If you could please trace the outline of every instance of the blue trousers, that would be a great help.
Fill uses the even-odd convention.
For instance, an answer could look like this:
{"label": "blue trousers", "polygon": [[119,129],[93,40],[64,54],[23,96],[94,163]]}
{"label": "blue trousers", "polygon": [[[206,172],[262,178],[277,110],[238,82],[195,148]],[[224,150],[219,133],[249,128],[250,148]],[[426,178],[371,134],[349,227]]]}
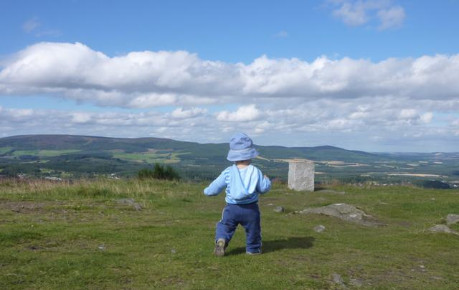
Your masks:
{"label": "blue trousers", "polygon": [[216,224],[216,240],[223,238],[226,241],[227,245],[232,238],[238,225],[240,224],[244,227],[246,234],[246,252],[255,253],[261,252],[261,244],[262,246],[261,236],[260,213],[257,202],[249,204],[227,204],[223,210],[222,215],[222,219]]}

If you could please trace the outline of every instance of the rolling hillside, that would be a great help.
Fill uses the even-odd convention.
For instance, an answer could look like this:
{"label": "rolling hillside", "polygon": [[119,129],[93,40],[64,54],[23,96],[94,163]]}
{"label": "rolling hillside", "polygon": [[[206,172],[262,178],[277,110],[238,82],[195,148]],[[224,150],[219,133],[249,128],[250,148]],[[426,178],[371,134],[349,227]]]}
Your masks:
{"label": "rolling hillside", "polygon": [[[190,142],[176,141],[171,139],[157,138],[115,138],[84,136],[60,135],[28,135],[24,136],[16,136],[0,138],[0,153],[3,157],[8,156],[17,156],[28,155],[37,156],[49,154],[49,151],[59,151],[66,154],[91,154],[105,152],[142,153],[147,153],[156,150],[164,152],[194,155],[187,159],[197,160],[202,159],[214,159],[214,157],[221,159],[225,157],[228,149],[228,144],[202,144]],[[365,160],[373,161],[391,159],[379,155],[367,153],[359,151],[352,151],[330,146],[308,147],[257,146],[263,158],[272,159],[304,158],[312,160],[336,160],[350,162],[357,162]]]}
{"label": "rolling hillside", "polygon": [[[121,176],[134,176],[139,169],[152,167],[156,162],[170,165],[177,169],[185,179],[211,179],[230,163],[225,159],[229,144],[204,144],[161,138],[117,138],[63,135],[25,135],[0,138],[0,176],[16,176],[20,174],[35,176],[51,176],[60,178],[83,177],[90,177],[102,175]],[[287,159],[299,158],[313,160],[316,164],[317,179],[348,179],[356,181],[368,179],[379,179],[390,174],[394,180],[412,174],[420,174],[454,178],[455,174],[459,175],[459,169],[454,167],[459,159],[458,154],[378,154],[347,150],[330,146],[306,147],[257,146],[261,156],[253,161],[271,176],[285,180],[288,169]]]}

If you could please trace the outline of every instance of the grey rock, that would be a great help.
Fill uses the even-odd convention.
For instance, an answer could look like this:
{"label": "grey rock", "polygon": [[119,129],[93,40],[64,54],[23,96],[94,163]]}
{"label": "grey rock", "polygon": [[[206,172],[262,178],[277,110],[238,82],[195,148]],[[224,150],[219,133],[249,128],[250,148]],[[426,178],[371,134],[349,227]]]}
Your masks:
{"label": "grey rock", "polygon": [[363,281],[359,279],[351,278],[353,279],[350,279],[349,283],[351,286],[358,287],[362,287],[363,285]]}
{"label": "grey rock", "polygon": [[124,199],[119,199],[117,200],[118,204],[122,204],[131,205],[135,203],[135,200],[131,198],[122,198]]}
{"label": "grey rock", "polygon": [[336,273],[333,273],[332,276],[332,282],[341,286],[345,286],[343,278],[341,277],[342,276]]}
{"label": "grey rock", "polygon": [[142,206],[139,203],[135,202],[135,200],[131,198],[125,198],[117,200],[118,204],[126,205],[131,206],[137,211],[138,211],[142,210]]}
{"label": "grey rock", "polygon": [[458,223],[459,223],[459,215],[457,214],[448,214],[446,218],[446,221],[447,225],[452,225]]}
{"label": "grey rock", "polygon": [[284,207],[280,206],[278,206],[274,208],[274,212],[281,213],[285,211]]}
{"label": "grey rock", "polygon": [[327,206],[316,208],[308,208],[304,210],[295,212],[301,214],[320,214],[335,217],[345,221],[354,223],[366,226],[383,226],[384,224],[379,221],[372,216],[367,214],[363,211],[359,209],[354,206],[342,203],[332,204]]}
{"label": "grey rock", "polygon": [[318,225],[314,227],[314,231],[318,233],[320,233],[324,231],[326,229],[325,226],[321,225]]}
{"label": "grey rock", "polygon": [[452,230],[446,225],[435,225],[428,230],[435,233],[443,233],[454,234],[459,235],[459,233],[456,232]]}
{"label": "grey rock", "polygon": [[142,206],[140,204],[136,203],[132,205],[136,211],[141,211],[142,210]]}

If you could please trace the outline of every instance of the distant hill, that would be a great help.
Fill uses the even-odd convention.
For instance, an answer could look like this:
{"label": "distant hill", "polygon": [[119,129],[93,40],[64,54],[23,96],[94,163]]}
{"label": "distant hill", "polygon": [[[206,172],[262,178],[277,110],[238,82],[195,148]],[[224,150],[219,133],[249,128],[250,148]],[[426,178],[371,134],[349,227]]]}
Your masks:
{"label": "distant hill", "polygon": [[[186,142],[163,138],[117,138],[86,136],[62,135],[25,135],[0,138],[0,175],[7,176],[14,176],[20,174],[26,174],[34,176],[87,177],[102,175],[123,176],[132,176],[142,168],[152,167],[156,163],[164,163],[173,166],[180,172],[182,176],[191,179],[210,179],[231,163],[226,160],[228,148],[228,143],[212,144],[202,144],[194,142]],[[287,159],[307,159],[315,161],[318,175],[333,177],[346,177],[367,176],[369,172],[387,174],[387,170],[401,168],[408,162],[415,163],[417,158],[423,162],[411,168],[415,172],[431,160],[457,160],[454,154],[413,154],[408,155],[398,154],[379,154],[348,150],[331,146],[303,147],[261,146],[257,145],[260,156],[253,162],[273,177],[286,178],[288,167]]]}
{"label": "distant hill", "polygon": [[[132,153],[137,152],[139,153],[146,152],[150,149],[163,150],[185,154],[193,154],[196,159],[217,157],[225,159],[228,148],[228,143],[216,144],[203,144],[191,142],[178,141],[170,139],[160,138],[117,138],[86,136],[64,135],[24,135],[22,136],[16,136],[0,138],[0,148],[11,148],[11,152],[18,151],[51,150],[77,150],[81,153],[96,152],[107,152],[115,150]],[[358,151],[352,151],[330,146],[308,147],[256,146],[263,158],[274,159],[303,158],[313,160],[337,160],[351,162],[356,162],[364,160],[388,159],[379,155]]]}

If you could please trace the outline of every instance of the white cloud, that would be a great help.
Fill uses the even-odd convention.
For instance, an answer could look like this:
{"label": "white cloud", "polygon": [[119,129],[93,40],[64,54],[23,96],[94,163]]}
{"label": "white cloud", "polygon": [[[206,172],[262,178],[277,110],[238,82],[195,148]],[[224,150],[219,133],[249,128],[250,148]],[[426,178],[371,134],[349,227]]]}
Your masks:
{"label": "white cloud", "polygon": [[420,114],[417,110],[413,109],[402,109],[399,115],[399,120],[406,121],[413,123],[413,122],[417,123],[421,122],[426,124],[431,123],[431,122],[433,118],[433,113],[431,112],[427,112]]}
{"label": "white cloud", "polygon": [[433,118],[433,116],[434,116],[432,112],[428,112],[423,114],[420,116],[420,119],[422,122],[427,124],[432,122]]}
{"label": "white cloud", "polygon": [[38,20],[39,19],[35,17],[28,20],[24,23],[22,27],[23,29],[26,33],[30,33],[39,28],[41,24],[40,23]]}
{"label": "white cloud", "polygon": [[207,110],[200,108],[183,109],[182,107],[176,109],[171,113],[171,117],[177,119],[186,119],[193,118],[204,114],[208,111]]}
{"label": "white cloud", "polygon": [[[233,111],[212,112],[200,107],[186,108],[177,108],[169,112],[104,112],[16,109],[4,108],[0,109],[0,131],[2,136],[25,134],[42,134],[46,133],[91,135],[123,137],[165,137],[181,140],[201,142],[225,142],[234,132],[243,131],[254,137],[256,143],[275,144],[289,146],[335,145],[351,149],[358,149],[370,151],[390,151],[391,147],[383,144],[403,142],[405,147],[398,146],[396,150],[413,151],[423,151],[427,148],[420,146],[429,140],[435,140],[441,144],[449,144],[449,151],[454,150],[454,139],[458,130],[457,114],[438,116],[439,123],[444,122],[447,126],[429,126],[433,113],[424,111],[421,104],[407,110],[405,106],[411,101],[399,100],[392,106],[385,105],[387,98],[373,98],[368,100],[362,99],[357,100],[349,99],[334,102],[330,100],[309,101],[299,104],[281,106],[277,103],[261,107],[253,105],[242,106]],[[433,151],[441,151],[440,146]]]}
{"label": "white cloud", "polygon": [[[226,137],[236,131],[243,131],[267,141],[271,136],[284,136],[270,142],[289,146],[338,145],[352,149],[388,150],[383,144],[396,144],[398,140],[403,140],[407,151],[411,150],[425,138],[448,144],[458,130],[456,123],[459,106],[459,81],[459,55],[438,55],[399,59],[392,58],[377,62],[352,58],[333,59],[323,56],[311,62],[295,59],[273,59],[263,55],[248,64],[201,60],[197,55],[186,52],[133,52],[123,56],[111,57],[78,43],[38,43],[4,60],[0,69],[0,96],[28,96],[45,95],[100,107],[97,112],[78,110],[66,112],[57,110],[15,109],[2,106],[0,110],[0,131],[2,136],[35,133],[56,133],[130,137],[149,136],[163,136],[181,140],[227,142]],[[235,109],[222,109],[228,105]],[[109,112],[112,108],[117,108],[116,112]]]}
{"label": "white cloud", "polygon": [[32,34],[38,37],[46,36],[57,37],[61,35],[60,31],[56,29],[51,29],[43,28],[42,24],[37,17],[35,17],[30,19],[23,23],[22,28],[23,31],[29,34]]}
{"label": "white cloud", "polygon": [[111,58],[80,43],[39,43],[29,47],[10,58],[5,60],[6,64],[0,73],[0,93],[7,94],[50,94],[83,101],[88,101],[100,105],[128,107],[150,107],[168,105],[181,101],[199,104],[213,102],[209,99],[221,91],[231,95],[239,85],[238,72],[235,65],[201,60],[195,55],[184,51],[170,52],[134,52],[123,56]]}
{"label": "white cloud", "polygon": [[113,106],[129,108],[144,108],[173,105],[183,105],[192,106],[205,104],[237,102],[252,103],[255,98],[302,99],[335,98],[358,98],[370,96],[382,96],[405,97],[413,99],[455,99],[459,91],[459,84],[455,76],[459,75],[459,55],[446,55],[424,56],[414,59],[389,59],[378,62],[362,59],[333,59],[323,56],[309,62],[294,58],[290,59],[271,59],[264,55],[247,65],[202,60],[198,56],[183,51],[173,52],[136,52],[117,57],[109,57],[80,43],[39,43],[28,48],[5,60],[4,65],[0,72],[0,93],[6,95],[48,95],[106,106]]}
{"label": "white cloud", "polygon": [[378,28],[382,30],[401,27],[406,16],[403,6],[393,4],[394,1],[388,0],[329,0],[328,2],[334,7],[332,13],[336,17],[341,20],[346,24],[352,26],[359,26],[370,23],[376,20],[380,21]]}
{"label": "white cloud", "polygon": [[400,118],[403,119],[412,119],[418,116],[418,114],[416,110],[412,109],[402,109],[400,113]]}
{"label": "white cloud", "polygon": [[341,3],[341,6],[333,11],[333,15],[337,17],[342,19],[344,23],[354,26],[358,26],[367,23],[368,19],[367,13],[365,7],[362,2],[353,3],[349,2]]}
{"label": "white cloud", "polygon": [[377,15],[381,22],[381,25],[378,27],[382,30],[392,28],[396,28],[401,27],[405,18],[405,12],[403,8],[399,6],[395,6],[387,9],[382,9],[377,12]]}
{"label": "white cloud", "polygon": [[171,105],[175,104],[177,100],[177,96],[173,94],[164,94],[151,93],[147,94],[144,94],[136,96],[134,95],[127,105],[128,107],[141,108],[155,107]]}
{"label": "white cloud", "polygon": [[216,117],[218,121],[233,122],[239,122],[252,121],[257,119],[261,116],[261,112],[257,109],[255,105],[251,104],[252,105],[242,106],[240,107],[234,112],[223,111],[218,113]]}
{"label": "white cloud", "polygon": [[91,114],[83,112],[76,112],[72,113],[72,121],[75,123],[88,123],[91,119]]}

